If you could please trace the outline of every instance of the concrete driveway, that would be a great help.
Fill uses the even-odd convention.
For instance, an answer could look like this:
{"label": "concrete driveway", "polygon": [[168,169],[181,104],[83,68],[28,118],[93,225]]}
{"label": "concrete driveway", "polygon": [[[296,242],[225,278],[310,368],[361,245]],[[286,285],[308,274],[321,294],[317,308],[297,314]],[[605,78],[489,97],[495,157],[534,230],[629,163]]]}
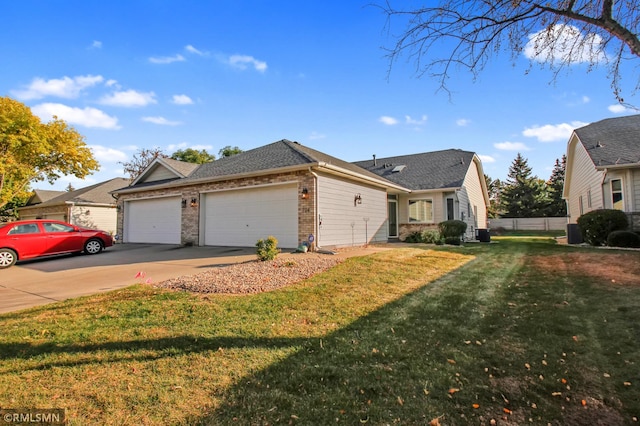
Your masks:
{"label": "concrete driveway", "polygon": [[243,262],[256,259],[255,248],[217,247],[192,247],[140,244],[118,244],[97,255],[70,255],[26,261],[7,269],[0,270],[0,313],[8,312],[76,297],[108,291],[144,282],[159,282],[170,278],[198,273],[205,268]]}

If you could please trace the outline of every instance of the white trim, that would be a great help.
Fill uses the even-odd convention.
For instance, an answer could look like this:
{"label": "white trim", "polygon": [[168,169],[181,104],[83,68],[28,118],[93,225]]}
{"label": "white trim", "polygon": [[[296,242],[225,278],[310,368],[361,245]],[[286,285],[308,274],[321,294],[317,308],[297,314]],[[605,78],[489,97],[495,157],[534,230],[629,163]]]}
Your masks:
{"label": "white trim", "polygon": [[219,193],[222,192],[234,191],[250,189],[257,189],[269,187],[298,184],[299,181],[293,180],[289,181],[270,183],[248,186],[237,187],[231,188],[226,188],[207,190],[199,191],[199,194]]}

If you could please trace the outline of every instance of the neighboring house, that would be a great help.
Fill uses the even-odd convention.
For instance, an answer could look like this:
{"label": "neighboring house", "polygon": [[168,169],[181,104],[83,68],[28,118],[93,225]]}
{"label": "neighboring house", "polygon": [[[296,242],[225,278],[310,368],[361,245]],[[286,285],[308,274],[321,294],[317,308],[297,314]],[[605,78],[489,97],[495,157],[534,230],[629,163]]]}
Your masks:
{"label": "neighboring house", "polygon": [[472,152],[455,149],[438,151],[369,160],[353,163],[363,168],[410,190],[410,193],[389,194],[389,237],[398,236],[402,239],[413,232],[431,228],[437,228],[437,224],[446,220],[461,220],[467,223],[466,239],[475,239],[475,230],[488,228],[487,219],[487,210],[489,203],[487,187],[480,158]]}
{"label": "neighboring house", "polygon": [[574,130],[568,142],[567,151],[567,158],[563,196],[567,203],[569,223],[574,225],[582,214],[597,209],[617,209],[628,213],[633,229],[640,229],[640,115],[629,116],[602,120]]}
{"label": "neighboring house", "polygon": [[110,180],[77,190],[67,192],[36,190],[26,206],[18,208],[19,219],[51,219],[64,221],[76,225],[94,229],[100,229],[115,234],[117,220],[116,201],[109,192],[129,184],[130,180],[122,178],[115,178]]}
{"label": "neighboring house", "polygon": [[[293,248],[304,242],[311,242],[318,247],[334,247],[366,244],[372,242],[386,241],[395,234],[390,231],[389,211],[388,206],[397,201],[409,199],[411,189],[359,166],[336,158],[294,142],[284,140],[201,165],[192,165],[191,171],[157,158],[129,187],[114,191],[119,206],[118,231],[124,243],[160,243],[209,246],[254,246],[257,240],[272,235],[278,239],[280,247]],[[461,154],[457,159],[466,158],[468,168],[476,160]]]}

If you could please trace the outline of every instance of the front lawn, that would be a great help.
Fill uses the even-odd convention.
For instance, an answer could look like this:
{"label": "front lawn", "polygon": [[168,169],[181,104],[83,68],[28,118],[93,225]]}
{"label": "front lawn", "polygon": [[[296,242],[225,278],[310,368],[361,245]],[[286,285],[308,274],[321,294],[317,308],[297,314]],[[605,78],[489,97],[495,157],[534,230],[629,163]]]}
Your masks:
{"label": "front lawn", "polygon": [[0,407],[66,408],[69,424],[375,424],[427,424],[436,418],[441,425],[497,424],[632,424],[640,411],[640,253],[566,247],[544,242],[504,241],[497,243],[438,248],[420,246],[353,258],[310,280],[272,292],[246,296],[198,296],[143,286],[0,316]]}

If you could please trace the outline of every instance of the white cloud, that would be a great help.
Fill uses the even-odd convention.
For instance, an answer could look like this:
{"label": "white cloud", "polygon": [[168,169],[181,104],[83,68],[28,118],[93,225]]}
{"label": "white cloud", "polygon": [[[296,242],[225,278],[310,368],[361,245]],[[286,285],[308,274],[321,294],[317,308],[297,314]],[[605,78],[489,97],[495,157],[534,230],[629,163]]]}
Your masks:
{"label": "white cloud", "polygon": [[163,117],[157,116],[155,117],[144,117],[143,116],[142,121],[149,122],[155,124],[161,125],[174,126],[181,125],[182,123],[183,122],[175,121],[170,121]]}
{"label": "white cloud", "polygon": [[94,49],[101,49],[102,47],[102,42],[100,41],[94,40],[92,43],[91,48]]}
{"label": "white cloud", "polygon": [[201,56],[206,56],[207,54],[208,53],[195,48],[195,47],[191,45],[187,45],[184,49],[190,53],[195,54]]}
{"label": "white cloud", "polygon": [[628,108],[620,104],[613,104],[608,107],[608,110],[613,113],[618,114],[620,114],[631,111]]}
{"label": "white cloud", "polygon": [[185,142],[182,142],[178,144],[171,144],[167,146],[167,150],[171,152],[178,151],[176,150],[187,148],[188,146],[189,145]]}
{"label": "white cloud", "polygon": [[420,119],[413,119],[411,116],[407,115],[405,117],[406,124],[417,125],[424,125],[427,121],[427,115],[422,115]]}
{"label": "white cloud", "polygon": [[35,78],[26,89],[13,91],[11,93],[21,100],[41,99],[47,96],[51,96],[69,99],[76,98],[80,95],[83,90],[102,82],[105,79],[101,76],[85,75],[87,76],[79,76],[72,78],[66,76],[60,79],[45,80],[41,78]]}
{"label": "white cloud", "polygon": [[582,103],[585,104],[589,103],[590,102],[590,98],[588,96],[584,95],[583,97],[582,95]]}
{"label": "white cloud", "polygon": [[534,126],[526,129],[521,133],[526,137],[533,137],[537,138],[539,142],[543,142],[564,141],[568,140],[574,129],[587,125],[588,123],[578,121],[574,121],[570,123],[563,123],[555,125]]}
{"label": "white cloud", "polygon": [[481,155],[479,154],[478,156],[483,163],[493,163],[497,160],[491,156],[487,155]]}
{"label": "white cloud", "polygon": [[125,161],[128,159],[128,155],[122,151],[111,148],[98,145],[90,145],[89,147],[92,151],[95,158],[100,162],[110,163],[115,163],[121,161]]}
{"label": "white cloud", "polygon": [[172,102],[175,104],[180,105],[190,105],[194,103],[192,99],[189,96],[181,94],[183,95],[174,95],[173,98]]}
{"label": "white cloud", "polygon": [[257,71],[261,72],[265,72],[267,69],[267,63],[263,61],[258,60],[251,56],[245,55],[233,55],[229,57],[228,62],[232,67],[242,70],[245,70],[251,66]]}
{"label": "white cloud", "polygon": [[526,151],[530,150],[524,143],[518,142],[510,142],[506,142],[496,143],[495,142],[494,147],[500,150],[511,151]]}
{"label": "white cloud", "polygon": [[54,115],[69,123],[91,128],[120,129],[117,118],[108,115],[104,112],[98,109],[89,107],[81,108],[70,107],[62,104],[54,103],[43,103],[31,108],[34,114],[41,118],[44,121],[50,121]]}
{"label": "white cloud", "polygon": [[469,125],[470,124],[470,120],[462,118],[463,119],[457,119],[456,121],[456,125],[461,127],[465,127]]}
{"label": "white cloud", "polygon": [[319,133],[315,131],[314,131],[309,135],[308,139],[311,140],[316,140],[325,139],[327,135]]}
{"label": "white cloud", "polygon": [[120,87],[116,79],[110,79],[106,81],[105,84],[106,87],[114,87],[118,88]]}
{"label": "white cloud", "polygon": [[382,116],[377,120],[380,122],[386,125],[396,125],[398,122],[398,120],[392,117],[388,116]]}
{"label": "white cloud", "polygon": [[192,145],[191,148],[195,150],[206,150],[208,151],[212,149],[214,147],[211,145],[204,145],[199,144],[195,145]]}
{"label": "white cloud", "polygon": [[149,58],[149,62],[156,64],[169,64],[175,62],[181,62],[186,60],[182,55],[178,54],[176,54],[176,55],[168,57],[151,57]]}
{"label": "white cloud", "polygon": [[529,35],[529,41],[525,47],[524,54],[528,59],[539,62],[555,62],[578,63],[599,62],[607,60],[604,50],[603,39],[599,35],[592,33],[585,35],[581,32],[579,28],[570,25],[558,24]]}
{"label": "white cloud", "polygon": [[151,92],[143,93],[145,92],[138,92],[134,90],[129,90],[127,91],[121,91],[102,97],[99,102],[105,105],[125,107],[140,107],[152,104],[156,104],[155,93]]}

